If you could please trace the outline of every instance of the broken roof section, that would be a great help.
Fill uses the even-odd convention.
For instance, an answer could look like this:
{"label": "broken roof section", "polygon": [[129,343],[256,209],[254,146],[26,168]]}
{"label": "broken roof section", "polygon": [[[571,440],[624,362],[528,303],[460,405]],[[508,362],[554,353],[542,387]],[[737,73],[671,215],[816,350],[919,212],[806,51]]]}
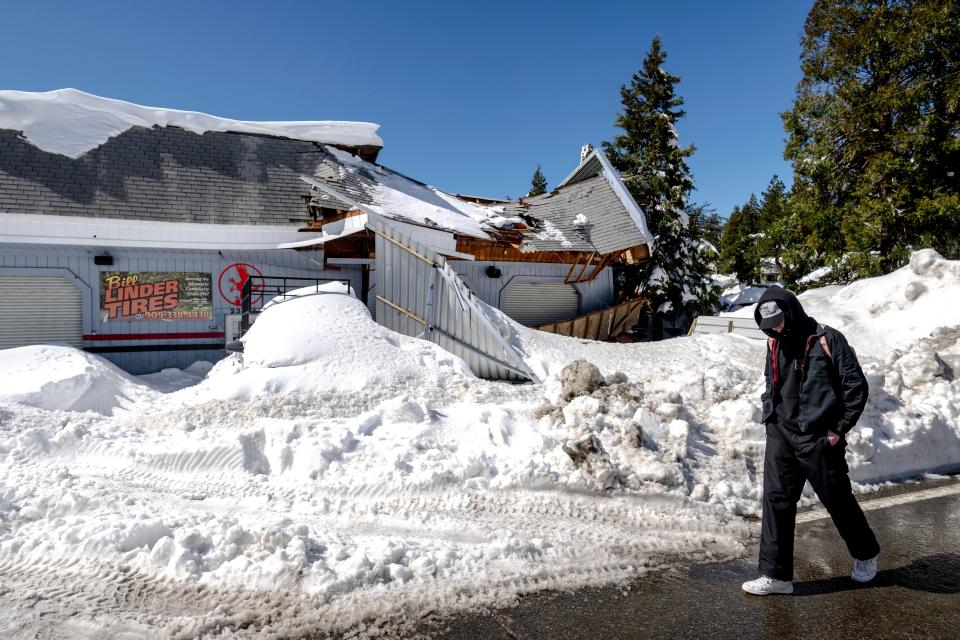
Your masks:
{"label": "broken roof section", "polygon": [[42,150],[76,159],[132,127],[175,126],[200,134],[210,131],[256,134],[336,145],[370,151],[373,157],[384,144],[376,133],[380,125],[365,122],[317,121],[262,122],[233,120],[197,112],[143,106],[123,101],[101,97],[73,89],[61,89],[48,92],[0,91],[0,128],[20,131],[28,141]]}
{"label": "broken roof section", "polygon": [[642,245],[651,245],[653,240],[646,223],[645,217],[605,155],[600,150],[594,150],[585,157],[574,171],[551,192],[521,200],[504,207],[505,215],[527,216],[544,222],[542,227],[533,232],[525,234],[522,249],[528,251],[589,251],[604,255]]}
{"label": "broken roof section", "polygon": [[[354,210],[481,239],[505,239],[525,252],[574,251],[604,255],[652,243],[645,217],[602,152],[595,150],[584,159],[573,173],[552,192],[533,197],[489,205],[471,202],[443,192],[391,170],[328,146],[329,156],[323,159],[311,178],[303,177],[318,190],[311,204],[332,209]],[[326,239],[316,238],[296,245],[322,244]]]}
{"label": "broken roof section", "polygon": [[486,230],[492,227],[498,214],[490,207],[467,202],[394,171],[331,147],[326,147],[329,156],[324,158],[314,172],[313,181],[307,180],[321,192],[315,198],[313,204],[334,209],[357,209],[397,220],[439,229],[462,235],[484,239],[491,238]]}

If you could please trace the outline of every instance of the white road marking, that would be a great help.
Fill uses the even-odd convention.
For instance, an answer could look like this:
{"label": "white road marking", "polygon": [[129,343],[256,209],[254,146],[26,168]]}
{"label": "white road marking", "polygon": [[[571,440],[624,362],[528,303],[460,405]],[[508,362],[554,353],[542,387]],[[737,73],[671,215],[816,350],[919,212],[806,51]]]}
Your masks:
{"label": "white road marking", "polygon": [[[863,511],[868,511],[953,495],[960,494],[960,481],[948,485],[871,500],[859,502]],[[815,509],[797,514],[796,522],[800,523],[816,521],[830,517],[824,508],[819,507]]]}

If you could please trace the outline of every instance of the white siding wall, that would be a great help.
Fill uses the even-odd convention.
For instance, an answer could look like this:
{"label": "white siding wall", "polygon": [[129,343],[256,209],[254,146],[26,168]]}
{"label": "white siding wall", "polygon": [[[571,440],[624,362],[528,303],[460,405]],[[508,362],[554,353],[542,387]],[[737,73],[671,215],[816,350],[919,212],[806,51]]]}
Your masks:
{"label": "white siding wall", "polygon": [[[90,248],[43,245],[0,245],[0,276],[29,276],[64,277],[80,290],[83,301],[83,334],[200,333],[224,331],[224,316],[236,309],[224,300],[219,293],[218,280],[222,271],[233,263],[244,262],[254,265],[266,276],[276,276],[349,279],[353,288],[359,292],[361,275],[358,270],[323,271],[305,256],[309,255],[322,264],[322,253],[304,254],[287,250],[237,252],[146,250],[123,248]],[[99,275],[100,271],[174,271],[211,273],[214,320],[118,322],[102,323],[98,319],[99,299]],[[146,373],[169,367],[182,368],[197,360],[217,361],[225,354],[219,349],[183,351],[148,351],[125,353],[102,353],[104,357],[133,373]],[[193,340],[89,341],[86,346],[128,346],[148,344],[211,344],[219,339],[202,338]],[[93,256],[106,253],[115,257],[112,266],[98,266],[93,263]]]}
{"label": "white siding wall", "polygon": [[[455,261],[451,260],[449,264],[465,283],[481,300],[499,309],[503,308],[506,291],[515,284],[541,282],[562,283],[572,265],[540,263],[510,262],[485,262]],[[580,294],[580,302],[579,315],[602,309],[612,305],[614,300],[614,292],[612,271],[608,266],[590,283],[583,283],[574,285]],[[491,278],[485,274],[488,266],[495,266],[501,270],[501,278]]]}

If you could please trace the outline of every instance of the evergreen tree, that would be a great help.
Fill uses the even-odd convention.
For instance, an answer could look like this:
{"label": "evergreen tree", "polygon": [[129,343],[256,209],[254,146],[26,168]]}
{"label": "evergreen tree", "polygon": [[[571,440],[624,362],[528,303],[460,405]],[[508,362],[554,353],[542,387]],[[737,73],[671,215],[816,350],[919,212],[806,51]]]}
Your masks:
{"label": "evergreen tree", "polygon": [[538,164],[532,177],[531,186],[528,196],[537,196],[547,192],[547,180],[542,172],[540,164]]}
{"label": "evergreen tree", "polygon": [[708,203],[687,204],[685,211],[691,236],[700,239],[706,261],[710,272],[717,272],[719,267],[719,248],[721,240],[724,221],[712,206]]}
{"label": "evergreen tree", "polygon": [[761,206],[753,193],[744,205],[734,208],[724,228],[720,250],[720,271],[735,273],[742,284],[754,284],[761,281],[761,261],[763,257],[764,248],[759,240],[763,234],[761,222]]}
{"label": "evergreen tree", "polygon": [[734,207],[724,226],[719,247],[720,255],[719,272],[724,273],[735,273],[740,280],[743,267],[739,264],[740,254],[739,250],[742,234],[742,216],[739,205]]}
{"label": "evergreen tree", "polygon": [[757,244],[762,261],[770,261],[776,273],[776,279],[781,280],[785,279],[789,266],[792,272],[792,264],[784,265],[784,258],[787,248],[795,239],[794,234],[796,223],[787,207],[786,189],[785,184],[774,174],[767,188],[762,195],[762,200],[759,211],[760,227]]}
{"label": "evergreen tree", "polygon": [[650,261],[641,265],[641,293],[650,300],[652,308],[669,320],[710,311],[716,306],[719,292],[709,277],[710,253],[689,223],[686,211],[687,199],[693,185],[685,159],[694,152],[694,146],[680,147],[675,124],[684,115],[682,98],[676,95],[675,86],[681,79],[665,71],[663,65],[667,56],[660,39],[655,37],[639,71],[633,75],[629,84],[621,87],[622,112],[616,115],[616,125],[623,131],[612,140],[603,144],[604,151],[621,174],[625,184],[646,215],[648,224],[655,240]]}
{"label": "evergreen tree", "polygon": [[931,245],[946,255],[960,258],[960,2],[936,0],[817,0],[808,15],[802,40],[802,76],[792,110],[783,115],[789,138],[785,154],[794,164],[796,193],[791,199],[799,216],[808,247],[837,256],[846,254],[852,267],[861,274],[884,272],[905,262],[910,249]]}
{"label": "evergreen tree", "polygon": [[709,243],[719,252],[724,223],[723,219],[709,203],[688,204],[685,208],[692,234]]}

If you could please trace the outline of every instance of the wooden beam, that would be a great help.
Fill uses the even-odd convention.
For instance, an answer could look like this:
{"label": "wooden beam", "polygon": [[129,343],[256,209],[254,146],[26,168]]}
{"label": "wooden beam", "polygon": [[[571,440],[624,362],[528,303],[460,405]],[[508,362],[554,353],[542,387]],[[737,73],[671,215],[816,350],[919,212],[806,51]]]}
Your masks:
{"label": "wooden beam", "polygon": [[564,280],[564,284],[569,284],[569,280],[574,271],[578,265],[580,259],[580,255],[578,254],[576,262],[571,265],[570,269],[566,275]]}
{"label": "wooden beam", "polygon": [[582,281],[583,276],[586,271],[587,267],[591,264],[593,260],[597,253],[592,253],[589,258],[584,264],[580,272],[577,277],[573,282],[578,283]]}
{"label": "wooden beam", "polygon": [[338,210],[336,214],[325,217],[311,222],[306,226],[297,230],[301,232],[314,232],[321,231],[325,224],[336,222],[348,218],[362,215],[367,212],[360,210],[352,210],[348,211]]}
{"label": "wooden beam", "polygon": [[379,231],[375,231],[374,233],[389,242],[399,247],[410,254],[426,263],[432,267],[434,266],[434,262],[406,245],[394,239]]}
{"label": "wooden beam", "polygon": [[591,275],[587,281],[587,283],[591,283],[597,277],[604,267],[610,258],[612,254],[608,254],[603,256],[600,262],[596,267]]}
{"label": "wooden beam", "polygon": [[510,235],[505,233],[505,237],[497,240],[487,240],[464,236],[456,235],[456,251],[462,253],[473,255],[477,261],[496,261],[561,264],[569,264],[589,256],[591,252],[577,251],[538,251],[528,252],[522,251],[517,247],[524,237],[519,234]]}
{"label": "wooden beam", "polygon": [[376,295],[376,299],[382,302],[400,313],[409,317],[419,323],[425,326],[427,325],[426,321],[421,318],[413,312],[403,308],[380,295]]}

